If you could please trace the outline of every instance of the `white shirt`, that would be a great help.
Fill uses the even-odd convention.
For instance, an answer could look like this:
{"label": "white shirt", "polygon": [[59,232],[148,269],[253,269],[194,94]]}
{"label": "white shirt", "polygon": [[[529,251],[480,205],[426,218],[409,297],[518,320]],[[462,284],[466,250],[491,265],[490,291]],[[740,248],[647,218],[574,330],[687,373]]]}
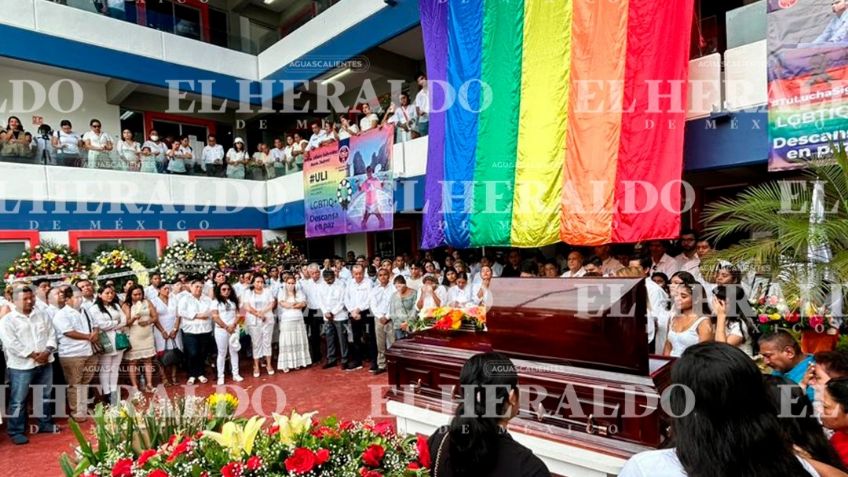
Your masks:
{"label": "white shirt", "polygon": [[416,292],[422,287],[423,283],[423,276],[420,277],[416,279],[410,277],[406,277],[406,283],[407,287],[412,289],[416,291]]}
{"label": "white shirt", "polygon": [[286,154],[286,148],[272,148],[270,151],[270,156],[273,162],[280,163],[285,162]]}
{"label": "white shirt", "polygon": [[78,144],[80,140],[79,136],[72,131],[71,133],[67,134],[60,130],[54,131],[53,136],[58,138],[59,146],[57,149],[61,148],[61,151],[67,154],[79,154],[79,149]]}
{"label": "white shirt", "polygon": [[[34,359],[27,357],[34,352],[45,352],[49,347],[57,348],[57,342],[54,328],[41,311],[33,310],[28,316],[16,311],[12,311],[0,320],[0,336],[6,356],[8,369],[23,370],[33,369],[39,366]],[[54,358],[52,352],[48,358],[49,362],[53,362]]]}
{"label": "white shirt", "polygon": [[448,290],[447,300],[447,304],[453,306],[455,304],[460,307],[469,304],[473,304],[474,302],[472,294],[472,287],[469,285],[462,289],[455,285]]}
{"label": "white shirt", "polygon": [[[494,277],[500,277],[503,271],[503,267],[504,266],[499,263],[496,262],[491,265],[493,276]],[[436,269],[438,269],[438,265],[436,265]]]}
{"label": "white shirt", "polygon": [[406,278],[410,276],[411,274],[410,268],[406,266],[402,269],[398,269],[400,268],[395,267],[391,270],[394,276],[402,275]]}
{"label": "white shirt", "polygon": [[364,278],[358,283],[354,280],[350,280],[347,285],[346,290],[344,303],[346,308],[350,311],[357,309],[361,312],[364,311],[369,310],[372,285],[370,281]]}
{"label": "white shirt", "polygon": [[92,328],[85,317],[81,313],[70,306],[66,306],[57,312],[53,319],[53,325],[55,329],[58,342],[58,352],[60,358],[67,357],[87,357],[92,355],[93,353],[90,341],[71,338],[65,335],[66,332],[74,331],[86,334],[90,334]]}
{"label": "white shirt", "polygon": [[296,303],[305,303],[306,299],[301,289],[295,286],[295,294],[294,298],[290,298],[284,286],[281,286],[277,295],[276,295],[281,322],[302,321],[303,317],[302,309],[284,308],[280,305],[283,303],[295,304]]}
{"label": "white shirt", "polygon": [[375,123],[379,123],[379,119],[377,115],[373,112],[360,119],[360,125],[359,127],[361,132],[365,132],[373,128]]}
{"label": "white shirt", "polygon": [[663,255],[658,263],[652,263],[651,270],[651,274],[658,272],[661,272],[665,274],[667,278],[671,279],[671,276],[679,270],[679,266],[678,261],[674,259],[667,254],[663,254]]}
{"label": "white shirt", "polygon": [[233,290],[238,298],[241,299],[241,298],[245,291],[249,289],[249,286],[241,283],[240,282],[233,285],[232,286]]}
{"label": "white shirt", "polygon": [[645,282],[648,296],[647,319],[647,325],[648,343],[653,340],[657,331],[657,323],[662,331],[660,338],[664,346],[669,321],[671,317],[671,313],[668,306],[669,301],[669,297],[665,290],[649,278],[645,278]]}
{"label": "white shirt", "polygon": [[149,300],[153,300],[153,298],[158,296],[159,294],[159,290],[152,285],[148,285],[148,286],[144,288],[145,298]]}
{"label": "white shirt", "polygon": [[181,320],[181,329],[184,333],[195,334],[200,334],[207,333],[212,331],[212,320],[210,316],[208,319],[196,319],[195,316],[208,311],[213,308],[213,302],[206,296],[202,295],[199,299],[190,294],[179,301],[177,313]]}
{"label": "white shirt", "polygon": [[320,278],[316,281],[310,278],[305,280],[300,281],[301,288],[306,300],[308,309],[317,310],[321,308],[321,305],[319,293],[319,288],[324,282]]}
{"label": "white shirt", "polygon": [[405,124],[409,125],[415,122],[417,116],[414,105],[409,105],[405,107],[397,106],[392,116],[388,119],[388,123],[393,124],[403,125]]}
{"label": "white shirt", "polygon": [[349,132],[343,128],[339,128],[338,137],[340,141],[350,138],[352,134],[354,135],[359,133],[359,127],[354,124],[349,124],[348,129],[352,132]]}
{"label": "white shirt", "polygon": [[581,267],[576,271],[578,272],[572,272],[568,270],[560,276],[563,278],[574,278],[581,277],[585,276],[586,270],[582,267]]}
{"label": "white shirt", "polygon": [[370,309],[375,318],[388,317],[389,313],[390,299],[395,290],[395,289],[390,282],[386,286],[382,286],[378,283],[371,289],[370,296]]}
{"label": "white shirt", "polygon": [[430,102],[429,101],[429,92],[428,88],[422,88],[416,95],[415,99],[414,106],[418,108],[422,114],[421,117],[421,122],[425,122],[429,121]]}
{"label": "white shirt", "polygon": [[345,288],[338,280],[331,285],[324,283],[318,287],[318,292],[321,312],[325,315],[329,313],[333,315],[333,318],[336,322],[348,320],[348,315],[344,306]]}
{"label": "white shirt", "polygon": [[112,139],[108,133],[102,132],[99,136],[93,131],[87,131],[83,136],[83,141],[89,140],[92,146],[103,148],[108,143],[113,143]]}
{"label": "white shirt", "polygon": [[167,145],[161,141],[157,143],[150,140],[148,140],[143,143],[142,148],[149,147],[151,151],[151,153],[157,161],[162,161],[164,158],[168,150]]}
{"label": "white shirt", "polygon": [[[672,449],[655,450],[642,452],[631,457],[625,464],[618,476],[621,477],[686,477],[687,475],[676,453],[676,449]],[[819,477],[819,474],[812,468],[808,462],[803,459],[799,458],[805,470],[813,477]]]}
{"label": "white shirt", "polygon": [[312,150],[320,147],[321,143],[329,139],[330,138],[322,128],[317,134],[313,134],[310,138],[308,143],[307,150]]}
{"label": "white shirt", "polygon": [[203,148],[202,153],[202,160],[204,164],[222,164],[224,156],[224,149],[219,143],[213,146],[207,145]]}
{"label": "white shirt", "polygon": [[237,311],[237,307],[233,301],[229,300],[225,303],[222,303],[216,299],[213,303],[214,304],[214,308],[217,312],[220,319],[228,326],[235,324],[238,320]]}
{"label": "white shirt", "polygon": [[[434,291],[435,295],[439,298],[440,302],[440,306],[447,306],[447,291],[444,286],[438,285]],[[428,295],[424,297],[421,309],[426,309],[433,308],[437,307],[435,300],[432,295]],[[416,307],[424,292],[423,285],[419,290],[416,299]]]}
{"label": "white shirt", "polygon": [[[271,305],[274,300],[274,295],[271,290],[264,288],[260,294],[253,290],[247,290],[242,297],[242,304],[246,304],[258,311]],[[274,308],[261,315],[255,315],[251,313],[246,313],[246,321],[248,326],[256,326],[264,323],[269,320],[273,322],[274,316]]]}
{"label": "white shirt", "polygon": [[482,299],[477,295],[483,286],[482,282],[475,284],[471,285],[472,295],[472,300],[475,304],[484,306],[487,308],[491,307],[493,302],[493,297],[491,292],[489,289],[485,289]]}

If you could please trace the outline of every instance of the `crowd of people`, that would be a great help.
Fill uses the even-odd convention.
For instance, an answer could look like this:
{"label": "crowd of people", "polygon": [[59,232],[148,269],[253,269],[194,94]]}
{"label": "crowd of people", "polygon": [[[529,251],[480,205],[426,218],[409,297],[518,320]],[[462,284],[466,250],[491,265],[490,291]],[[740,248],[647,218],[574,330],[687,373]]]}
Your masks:
{"label": "crowd of people", "polygon": [[361,116],[359,123],[346,116],[341,116],[338,122],[327,120],[313,123],[308,137],[297,132],[273,139],[271,144],[259,143],[252,154],[243,138],[235,137],[231,148],[225,150],[214,135],[195,139],[207,141],[200,148],[186,135],[161,137],[158,131],[152,129],[145,140],[136,142],[137,132],[125,128],[118,136],[104,130],[100,119],[89,120],[89,131],[79,134],[69,120],[61,120],[59,129],[53,131],[49,125],[40,125],[36,134],[25,131],[19,117],[9,116],[4,129],[0,130],[0,159],[19,162],[129,171],[265,180],[303,170],[303,160],[315,149],[390,124],[395,126],[396,143],[427,135],[429,130],[429,97],[426,77],[422,74],[416,79],[420,89],[413,104],[407,93],[401,93],[398,105],[391,103],[380,118],[368,103],[360,104],[351,116]]}

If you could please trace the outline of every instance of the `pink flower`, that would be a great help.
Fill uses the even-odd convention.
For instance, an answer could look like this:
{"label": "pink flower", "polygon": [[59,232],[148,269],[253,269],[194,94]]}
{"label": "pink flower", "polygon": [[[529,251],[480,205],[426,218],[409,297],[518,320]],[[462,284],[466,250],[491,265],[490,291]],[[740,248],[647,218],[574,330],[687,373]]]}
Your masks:
{"label": "pink flower", "polygon": [[778,297],[776,295],[772,295],[768,297],[768,303],[770,306],[774,306],[778,305],[779,301]]}
{"label": "pink flower", "polygon": [[758,321],[762,324],[768,323],[769,319],[769,317],[768,316],[764,314],[760,314],[758,317]]}

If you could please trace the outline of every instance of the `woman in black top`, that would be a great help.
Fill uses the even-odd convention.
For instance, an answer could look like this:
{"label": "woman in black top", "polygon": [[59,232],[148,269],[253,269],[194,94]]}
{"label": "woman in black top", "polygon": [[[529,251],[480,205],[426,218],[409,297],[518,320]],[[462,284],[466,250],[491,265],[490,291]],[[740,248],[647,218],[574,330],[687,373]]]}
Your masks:
{"label": "woman in black top", "polygon": [[[460,382],[463,398],[450,425],[439,430],[431,436],[428,442],[431,457],[433,461],[431,476],[438,477],[547,477],[551,475],[543,462],[528,449],[512,439],[506,429],[509,420],[519,413],[518,377],[514,365],[506,356],[498,353],[484,353],[473,356],[464,364],[460,376]],[[485,415],[487,409],[495,409],[495,415]]]}

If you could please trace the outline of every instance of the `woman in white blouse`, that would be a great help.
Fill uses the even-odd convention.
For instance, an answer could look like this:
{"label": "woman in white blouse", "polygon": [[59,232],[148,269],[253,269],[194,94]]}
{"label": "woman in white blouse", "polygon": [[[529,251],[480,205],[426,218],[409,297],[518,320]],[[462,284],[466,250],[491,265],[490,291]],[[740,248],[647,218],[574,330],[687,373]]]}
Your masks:
{"label": "woman in white blouse", "polygon": [[225,365],[227,354],[229,354],[233,381],[238,382],[244,381],[239,372],[239,358],[238,353],[241,347],[239,342],[240,332],[238,321],[238,300],[233,291],[232,287],[228,282],[214,286],[214,302],[212,318],[215,323],[214,336],[217,347],[217,359],[216,364],[218,385],[224,385],[225,379]]}
{"label": "woman in white blouse", "polygon": [[228,178],[245,179],[245,166],[250,158],[244,142],[241,138],[237,137],[234,141],[233,148],[229,149],[226,155],[226,162],[227,164],[226,175]]}
{"label": "woman in white blouse", "polygon": [[272,363],[272,340],[275,323],[274,312],[276,301],[270,290],[265,287],[265,281],[263,275],[258,275],[253,278],[252,288],[245,291],[241,298],[243,307],[246,313],[246,323],[248,331],[251,337],[254,362],[253,376],[259,378],[260,370],[260,361],[264,356],[267,374],[275,375]]}
{"label": "woman in white blouse", "polygon": [[53,132],[52,144],[56,152],[57,164],[72,167],[80,167],[80,152],[79,148],[82,144],[82,140],[72,129],[72,123],[68,120],[61,120],[60,129]]}
{"label": "woman in white blouse", "polygon": [[[163,283],[158,290],[158,294],[151,298],[151,302],[154,306],[159,319],[159,323],[163,331],[160,331],[158,328],[154,330],[154,337],[157,354],[161,357],[168,350],[176,348],[182,350],[182,343],[180,334],[176,322],[176,299],[171,299],[171,284]],[[164,386],[169,386],[176,383],[176,374],[178,366],[174,365],[167,369],[160,363],[158,364],[162,377]]]}
{"label": "woman in white blouse", "polygon": [[86,164],[86,168],[93,168],[112,169],[112,164],[110,154],[113,149],[113,142],[111,137],[106,133],[102,131],[102,125],[100,121],[96,119],[91,119],[90,124],[91,130],[83,135],[83,141],[88,152],[88,156]]}
{"label": "woman in white blouse", "polygon": [[303,310],[306,306],[306,300],[304,294],[297,286],[297,279],[292,275],[286,275],[283,284],[278,293],[277,299],[280,315],[279,346],[279,352],[277,368],[285,372],[291,370],[312,365],[306,328],[303,319]]}
{"label": "woman in white blouse", "polygon": [[455,284],[448,290],[448,306],[455,307],[462,307],[474,304],[474,299],[472,295],[472,288],[468,283],[468,275],[464,272],[458,272],[456,276]]}
{"label": "woman in white blouse", "polygon": [[487,265],[482,265],[479,273],[480,277],[480,281],[472,285],[472,298],[474,302],[479,305],[482,305],[488,308],[492,306],[493,297],[489,287],[493,276],[493,272],[491,267]]}
{"label": "woman in white blouse", "polygon": [[112,348],[110,352],[101,354],[99,362],[100,368],[99,376],[102,396],[111,400],[113,404],[119,401],[118,388],[119,369],[123,358],[124,351],[116,349],[115,342],[116,333],[123,331],[127,322],[127,318],[118,303],[115,289],[109,286],[103,286],[94,304],[86,310],[93,326],[99,329],[101,333],[107,336]]}
{"label": "woman in white blouse", "polygon": [[750,334],[753,324],[742,312],[742,306],[747,305],[744,292],[741,285],[719,285],[713,291],[712,308],[715,314],[715,341],[727,343],[740,349],[749,356],[753,355],[752,339]]}
{"label": "woman in white blouse", "polygon": [[422,285],[418,291],[418,295],[416,301],[416,309],[421,310],[440,307],[447,304],[447,291],[443,286],[439,285],[436,277],[432,275],[425,275],[422,279]]}
{"label": "woman in white blouse", "polygon": [[141,162],[140,157],[140,145],[133,138],[132,130],[126,129],[122,131],[122,139],[117,146],[117,156],[113,164],[113,168],[117,170],[127,170],[136,172],[140,170]]}

